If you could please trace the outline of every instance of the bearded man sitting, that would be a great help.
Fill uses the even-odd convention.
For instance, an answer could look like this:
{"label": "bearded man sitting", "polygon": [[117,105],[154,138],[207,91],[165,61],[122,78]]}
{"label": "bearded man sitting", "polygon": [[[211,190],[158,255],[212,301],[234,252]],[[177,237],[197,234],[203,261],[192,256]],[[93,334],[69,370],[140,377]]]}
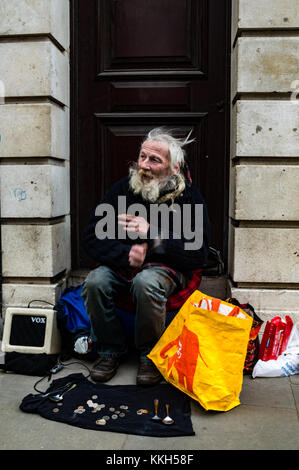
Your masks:
{"label": "bearded man sitting", "polygon": [[[206,261],[209,246],[210,226],[206,205],[198,189],[193,186],[190,179],[186,174],[186,165],[184,146],[189,143],[188,139],[179,139],[163,129],[153,129],[146,137],[141,146],[137,162],[131,166],[128,176],[115,183],[104,197],[85,229],[83,239],[86,252],[101,265],[90,272],[83,285],[82,294],[91,323],[91,336],[93,341],[98,343],[99,358],[92,368],[91,377],[94,381],[105,382],[113,377],[128,349],[127,339],[119,317],[115,311],[115,305],[120,296],[130,292],[135,305],[135,345],[139,353],[139,365],[136,381],[138,385],[153,385],[160,381],[161,375],[147,356],[162,335],[165,329],[167,299],[172,294],[185,288],[192,276],[192,270],[200,269]],[[99,233],[99,227],[103,227],[103,214],[99,208],[109,209],[111,207],[115,216],[113,230],[106,237]],[[165,215],[151,220],[152,209],[163,209],[168,208],[167,221]],[[200,243],[190,243],[191,237],[195,240],[200,235]],[[119,213],[120,202],[125,204],[125,209]],[[175,220],[181,214],[188,216]],[[189,231],[184,234],[188,225]],[[188,211],[183,211],[188,205]]]}

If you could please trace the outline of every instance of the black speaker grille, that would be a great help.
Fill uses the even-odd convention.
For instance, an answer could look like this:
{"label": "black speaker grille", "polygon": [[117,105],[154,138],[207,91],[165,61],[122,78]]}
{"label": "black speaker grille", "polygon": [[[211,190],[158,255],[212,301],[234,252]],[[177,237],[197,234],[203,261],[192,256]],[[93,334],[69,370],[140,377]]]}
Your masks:
{"label": "black speaker grille", "polygon": [[44,346],[47,317],[43,316],[25,315],[20,315],[16,314],[12,316],[12,319],[10,337],[10,345],[28,346],[37,347],[42,347]]}

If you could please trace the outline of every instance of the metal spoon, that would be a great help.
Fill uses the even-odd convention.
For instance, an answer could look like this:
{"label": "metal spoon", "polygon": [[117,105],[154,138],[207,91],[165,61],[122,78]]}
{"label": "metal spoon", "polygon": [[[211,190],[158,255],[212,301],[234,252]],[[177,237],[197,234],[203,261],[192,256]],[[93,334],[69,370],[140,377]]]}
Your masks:
{"label": "metal spoon", "polygon": [[168,404],[164,405],[166,406],[166,416],[162,421],[164,424],[169,425],[173,424],[174,422],[174,421],[169,415],[169,409],[170,405]]}
{"label": "metal spoon", "polygon": [[53,396],[57,395],[62,392],[66,391],[72,385],[71,381],[64,386],[46,393],[40,393],[39,396],[42,396],[40,397],[45,398],[49,396]]}
{"label": "metal spoon", "polygon": [[63,399],[63,395],[67,392],[75,388],[76,386],[76,384],[73,384],[72,386],[63,392],[59,394],[59,393],[51,397],[49,397],[50,400],[54,402],[58,402],[62,400]]}
{"label": "metal spoon", "polygon": [[158,409],[159,401],[160,400],[156,399],[154,401],[155,410],[155,414],[151,419],[151,420],[156,421],[161,421],[161,417],[158,416]]}

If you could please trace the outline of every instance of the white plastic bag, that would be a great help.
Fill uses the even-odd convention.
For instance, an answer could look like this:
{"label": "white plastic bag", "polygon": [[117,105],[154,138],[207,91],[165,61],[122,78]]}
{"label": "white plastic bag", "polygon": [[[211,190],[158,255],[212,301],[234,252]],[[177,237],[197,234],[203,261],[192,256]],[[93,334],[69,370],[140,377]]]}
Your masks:
{"label": "white plastic bag", "polygon": [[259,360],[256,364],[253,370],[252,375],[253,378],[258,377],[275,377],[290,376],[299,373],[299,331],[298,327],[299,323],[298,321],[293,327],[288,343],[286,350],[276,360],[264,361]]}
{"label": "white plastic bag", "polygon": [[80,336],[76,341],[74,345],[74,351],[78,353],[79,354],[86,354],[91,351],[91,342],[89,337],[87,336]]}

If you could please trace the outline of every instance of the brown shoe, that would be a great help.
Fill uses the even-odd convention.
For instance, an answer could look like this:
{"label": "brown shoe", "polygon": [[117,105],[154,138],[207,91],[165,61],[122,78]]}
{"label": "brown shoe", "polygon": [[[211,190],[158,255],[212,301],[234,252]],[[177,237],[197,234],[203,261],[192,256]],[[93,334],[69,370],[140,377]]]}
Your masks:
{"label": "brown shoe", "polygon": [[162,377],[160,373],[157,369],[153,362],[151,360],[147,360],[145,361],[140,361],[136,380],[137,385],[149,386],[154,385],[160,382],[162,378]]}
{"label": "brown shoe", "polygon": [[105,382],[110,380],[115,374],[119,366],[119,361],[115,358],[100,358],[93,366],[91,370],[91,379],[96,382]]}

